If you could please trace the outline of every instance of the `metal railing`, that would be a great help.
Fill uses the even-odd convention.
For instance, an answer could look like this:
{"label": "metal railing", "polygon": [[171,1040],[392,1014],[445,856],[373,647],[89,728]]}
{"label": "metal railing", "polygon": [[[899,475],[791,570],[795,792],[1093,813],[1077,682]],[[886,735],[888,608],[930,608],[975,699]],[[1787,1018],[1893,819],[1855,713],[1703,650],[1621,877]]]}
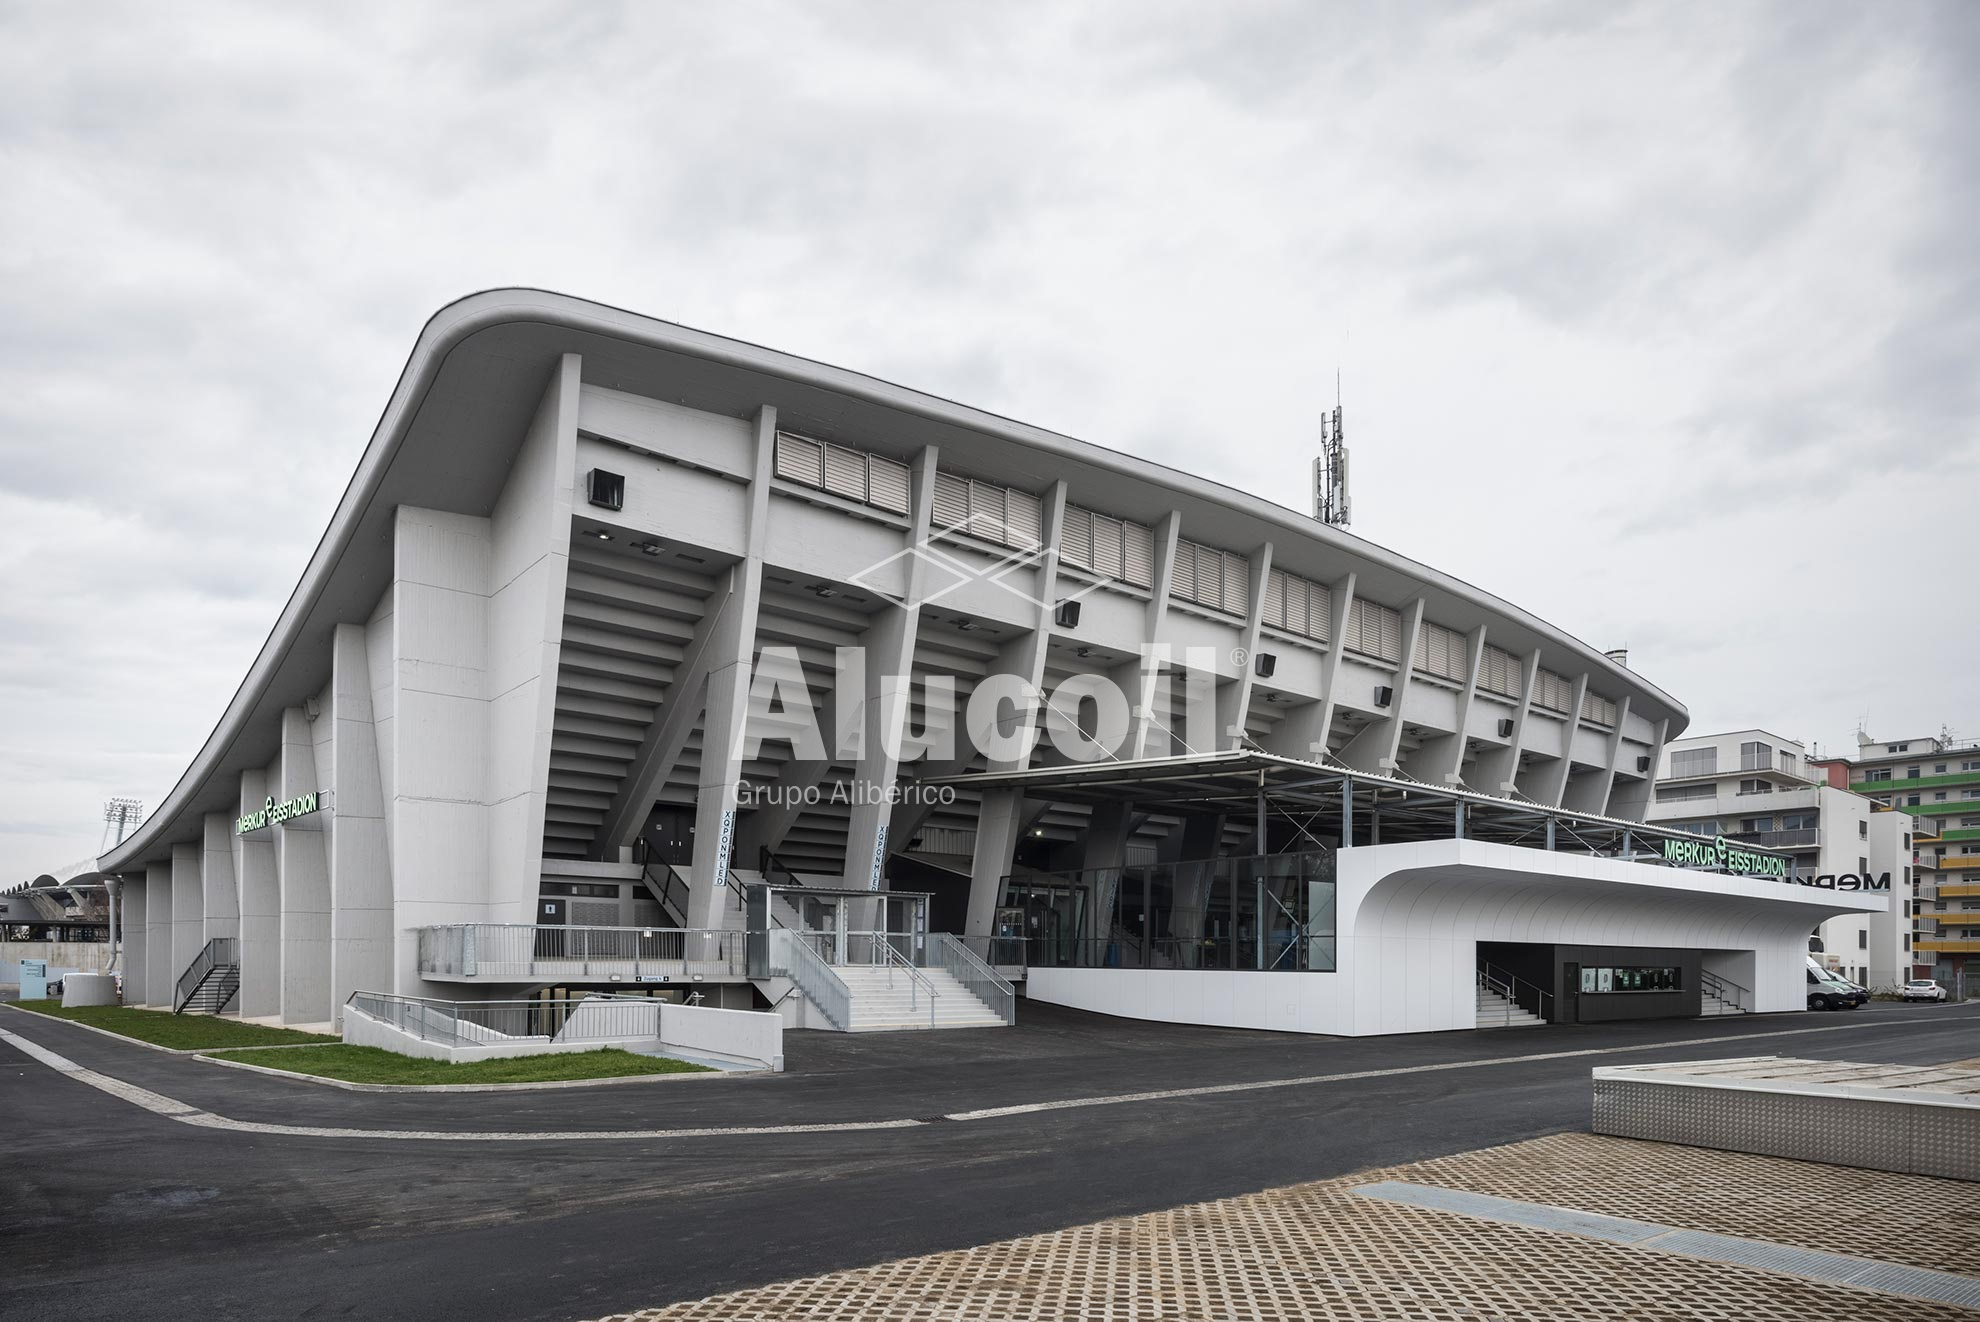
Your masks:
{"label": "metal railing", "polygon": [[[239,964],[239,938],[222,937],[209,940],[177,981],[174,1000],[174,1013],[181,1012],[216,970]],[[215,1006],[216,1011],[223,1006]]]}
{"label": "metal railing", "polygon": [[788,977],[834,1027],[842,1031],[849,1031],[851,1015],[851,994],[846,985],[805,938],[808,934],[774,926],[767,934],[768,940],[769,974]]}
{"label": "metal railing", "polygon": [[1511,1023],[1514,1009],[1525,1010],[1541,1020],[1551,1022],[1552,993],[1493,965],[1486,963],[1479,966],[1477,972],[1477,985],[1500,996],[1507,1003],[1503,1014],[1505,1023]]}
{"label": "metal railing", "polygon": [[1700,973],[1700,983],[1702,991],[1743,1012],[1751,1012],[1750,1000],[1752,993],[1748,988],[1701,968]]}
{"label": "metal railing", "polygon": [[635,841],[634,854],[635,862],[641,866],[643,882],[660,903],[663,913],[676,921],[685,922],[688,918],[689,885],[672,864],[656,857],[645,839]]}
{"label": "metal railing", "polygon": [[[936,1024],[939,995],[932,982],[910,959],[895,948],[890,940],[880,939],[872,942],[869,947],[874,953],[873,964],[887,970],[889,987],[894,986],[894,975],[897,970],[905,972],[909,979],[910,1010],[919,1010],[919,997],[926,996],[931,1028]],[[890,934],[874,933],[868,935],[884,938]]]}
{"label": "metal railing", "polygon": [[1014,1024],[1016,994],[1013,985],[975,954],[961,938],[940,933],[930,936],[928,943],[930,966],[941,968],[1009,1025]]}
{"label": "metal railing", "polygon": [[481,1001],[447,1001],[370,992],[354,992],[346,1005],[421,1040],[452,1046],[492,1045],[520,1041],[560,1042],[619,1041],[659,1037],[659,1001],[645,997],[625,997],[602,994],[576,998]]}
{"label": "metal railing", "polygon": [[635,981],[690,980],[696,977],[742,980],[747,972],[744,932],[731,930],[529,925],[525,924],[459,924],[418,928],[418,970],[422,975],[516,981],[563,977],[618,977]]}

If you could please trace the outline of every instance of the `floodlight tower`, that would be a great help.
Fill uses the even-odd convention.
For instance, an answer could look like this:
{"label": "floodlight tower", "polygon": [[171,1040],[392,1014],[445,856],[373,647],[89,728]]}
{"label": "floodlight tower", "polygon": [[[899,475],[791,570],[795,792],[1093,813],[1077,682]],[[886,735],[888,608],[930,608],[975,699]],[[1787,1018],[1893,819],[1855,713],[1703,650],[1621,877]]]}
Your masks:
{"label": "floodlight tower", "polygon": [[111,828],[115,827],[115,840],[110,842],[110,849],[120,845],[129,833],[143,817],[143,805],[140,799],[122,797],[112,797],[105,802],[103,813],[105,828],[99,843],[99,853],[106,852],[103,848],[103,841],[109,838]]}
{"label": "floodlight tower", "polygon": [[1341,407],[1338,403],[1332,411],[1321,415],[1321,453],[1313,460],[1314,518],[1329,525],[1344,528],[1349,525],[1351,512],[1348,490],[1348,451],[1344,444]]}

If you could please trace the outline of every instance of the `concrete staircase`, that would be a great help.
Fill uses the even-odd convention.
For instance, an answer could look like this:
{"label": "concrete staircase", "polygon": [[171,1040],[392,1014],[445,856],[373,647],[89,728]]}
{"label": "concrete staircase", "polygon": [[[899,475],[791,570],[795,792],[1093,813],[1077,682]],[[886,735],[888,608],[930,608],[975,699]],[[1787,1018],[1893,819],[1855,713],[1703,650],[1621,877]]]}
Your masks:
{"label": "concrete staircase", "polygon": [[1747,1013],[1742,1007],[1715,994],[1707,988],[1701,992],[1701,1017],[1714,1017]]}
{"label": "concrete staircase", "polygon": [[1520,1007],[1492,989],[1479,985],[1476,989],[1476,1027],[1480,1029],[1508,1027],[1522,1027],[1543,1025],[1545,1021]]}
{"label": "concrete staircase", "polygon": [[833,969],[851,992],[851,1032],[869,1032],[937,1028],[1004,1027],[1004,1020],[952,976],[940,969],[919,969],[936,994],[932,1023],[927,991],[917,987],[904,969],[880,967],[837,965]]}

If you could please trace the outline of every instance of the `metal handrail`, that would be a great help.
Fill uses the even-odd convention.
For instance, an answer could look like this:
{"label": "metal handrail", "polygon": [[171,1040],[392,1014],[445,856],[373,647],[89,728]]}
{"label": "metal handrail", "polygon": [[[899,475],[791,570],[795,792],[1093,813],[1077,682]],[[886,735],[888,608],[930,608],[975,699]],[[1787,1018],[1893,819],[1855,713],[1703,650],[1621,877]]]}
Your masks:
{"label": "metal handrail", "polygon": [[929,943],[944,970],[969,992],[1002,1018],[1007,1025],[1015,1024],[1015,987],[971,950],[964,941],[950,934],[933,934]]}
{"label": "metal handrail", "polygon": [[889,986],[892,987],[892,973],[895,966],[905,970],[910,978],[910,1010],[918,1009],[917,991],[925,992],[929,1000],[929,1011],[931,1028],[936,1022],[938,993],[930,979],[905,956],[893,947],[890,941],[881,940],[874,943],[874,949],[882,955],[881,964],[889,971]]}
{"label": "metal handrail", "polygon": [[1484,986],[1502,996],[1509,1005],[1504,1018],[1510,1023],[1512,1007],[1526,1008],[1519,1000],[1520,988],[1530,989],[1536,999],[1533,1012],[1537,1018],[1551,1022],[1549,1006],[1553,998],[1552,994],[1539,986],[1488,963],[1483,963],[1478,968],[1479,985]]}
{"label": "metal handrail", "polygon": [[803,934],[781,926],[774,926],[768,931],[771,974],[789,977],[833,1026],[842,1031],[850,1031],[851,995],[849,988],[803,939]]}
{"label": "metal handrail", "polygon": [[748,975],[744,933],[729,929],[510,924],[441,924],[417,929],[417,971],[426,976],[486,978],[493,981],[520,981],[552,976],[657,978],[695,976],[742,979]]}
{"label": "metal handrail", "polygon": [[[1722,976],[1701,968],[1700,973],[1701,988],[1708,993],[1742,1011],[1747,1009],[1746,999],[1751,995],[1751,990]],[[1735,995],[1727,995],[1728,990]]]}
{"label": "metal handrail", "polygon": [[238,938],[220,937],[209,940],[185,971],[178,978],[175,989],[174,1014],[181,1013],[208,977],[218,967],[239,964]]}
{"label": "metal handrail", "polygon": [[572,1042],[632,1040],[658,1036],[658,999],[600,993],[570,998],[479,1001],[448,1001],[358,990],[347,999],[346,1006],[422,1040],[457,1046],[485,1045],[520,1040]]}

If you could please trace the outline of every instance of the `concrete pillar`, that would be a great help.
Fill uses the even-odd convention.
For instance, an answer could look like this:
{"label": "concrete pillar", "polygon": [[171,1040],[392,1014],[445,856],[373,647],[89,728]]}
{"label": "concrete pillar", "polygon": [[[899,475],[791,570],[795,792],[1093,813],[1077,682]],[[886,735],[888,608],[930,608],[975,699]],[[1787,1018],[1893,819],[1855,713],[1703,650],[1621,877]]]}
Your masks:
{"label": "concrete pillar", "polygon": [[[272,825],[280,880],[281,1016],[288,1023],[329,1023],[332,1018],[329,973],[330,931],[330,893],[323,827],[324,811]],[[301,708],[288,708],[283,712],[283,739],[275,797],[280,803],[319,790],[311,725]]]}
{"label": "concrete pillar", "polygon": [[[244,1019],[279,1015],[281,1008],[281,895],[273,828],[264,828],[239,837],[240,928],[242,959],[242,984],[239,997],[240,1014]],[[243,816],[263,807],[272,779],[265,770],[252,770],[241,773],[239,814]]]}
{"label": "concrete pillar", "polygon": [[1000,898],[1003,878],[1011,872],[1016,843],[1023,826],[1023,796],[1017,789],[989,789],[983,793],[977,826],[965,936],[989,936],[996,907]]}
{"label": "concrete pillar", "polygon": [[148,903],[146,913],[146,982],[143,1003],[148,1006],[170,1008],[179,970],[174,963],[173,911],[174,907],[173,869],[170,863],[148,865],[146,872],[146,887]]}
{"label": "concrete pillar", "polygon": [[124,1003],[133,1006],[145,1004],[147,999],[148,953],[148,886],[144,880],[134,875],[122,883],[122,911],[120,916],[123,947]]}
{"label": "concrete pillar", "polygon": [[1505,745],[1490,747],[1481,752],[1474,768],[1472,788],[1491,795],[1511,795],[1517,787],[1517,776],[1537,681],[1540,654],[1537,649],[1525,657],[1522,667],[1522,685],[1515,704],[1511,737]]}
{"label": "concrete pillar", "polygon": [[173,927],[172,956],[174,983],[198,957],[204,946],[204,911],[201,866],[203,842],[172,846]]}
{"label": "concrete pillar", "polygon": [[239,937],[239,901],[233,840],[235,819],[226,813],[209,813],[203,817],[203,844],[201,860],[202,904],[204,920],[203,940]]}
{"label": "concrete pillar", "polygon": [[[1595,815],[1606,815],[1617,764],[1621,756],[1623,728],[1629,713],[1630,699],[1626,695],[1617,705],[1617,712],[1602,765],[1571,783],[1564,806],[1574,811]],[[1579,702],[1577,702],[1577,722],[1579,718]]]}
{"label": "concrete pillar", "polygon": [[1481,624],[1468,635],[1466,645],[1466,671],[1461,679],[1453,732],[1424,739],[1412,758],[1402,759],[1402,770],[1411,777],[1437,786],[1462,787],[1463,756],[1468,747],[1470,718],[1475,701],[1486,643],[1486,626]]}
{"label": "concrete pillar", "polygon": [[393,991],[393,889],[364,628],[340,623],[335,632],[329,718],[332,722],[331,784],[334,813],[328,823],[331,954],[330,997],[336,1015],[354,991]]}
{"label": "concrete pillar", "polygon": [[[908,556],[904,601],[883,606],[868,634],[860,720],[863,733],[855,776],[855,800],[849,810],[843,885],[850,889],[880,890],[889,847],[888,830],[894,807],[888,795],[899,776],[898,748],[911,716],[913,664],[921,603],[927,590],[927,558],[918,554]],[[937,449],[925,446],[914,462],[911,483],[909,546],[920,547],[928,541],[937,468]]]}
{"label": "concrete pillar", "polygon": [[1585,672],[1578,676],[1573,687],[1569,711],[1564,719],[1562,754],[1558,763],[1545,769],[1546,775],[1536,778],[1539,793],[1532,795],[1539,802],[1550,807],[1561,807],[1573,772],[1573,752],[1576,733],[1579,728],[1581,710],[1588,686],[1588,677]]}
{"label": "concrete pillar", "polygon": [[742,745],[748,713],[751,666],[759,606],[776,433],[776,409],[764,405],[755,420],[755,452],[746,518],[746,553],[732,571],[732,600],[712,629],[695,823],[695,848],[689,871],[689,924],[696,928],[721,928],[724,905],[730,902],[728,882],[738,806],[737,782],[742,770]]}
{"label": "concrete pillar", "polygon": [[1231,681],[1218,687],[1216,748],[1222,751],[1248,746],[1246,727],[1256,672],[1266,593],[1272,567],[1274,545],[1267,541],[1250,558],[1250,602],[1242,639],[1245,663]]}

